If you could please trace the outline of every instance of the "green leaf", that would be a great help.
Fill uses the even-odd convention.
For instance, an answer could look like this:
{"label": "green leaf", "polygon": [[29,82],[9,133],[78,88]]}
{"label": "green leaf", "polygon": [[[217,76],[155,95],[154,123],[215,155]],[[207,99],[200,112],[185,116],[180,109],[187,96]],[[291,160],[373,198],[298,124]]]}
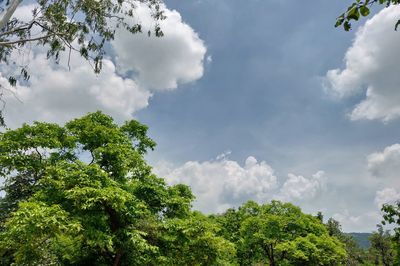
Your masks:
{"label": "green leaf", "polygon": [[358,9],[360,9],[360,12],[363,17],[364,15],[364,17],[369,15],[370,13],[370,12],[369,8],[365,6],[362,6]]}
{"label": "green leaf", "polygon": [[351,24],[347,21],[345,21],[343,25],[343,26],[345,30],[345,31],[349,31],[351,28]]}
{"label": "green leaf", "polygon": [[342,14],[342,15],[338,17],[336,23],[335,22],[335,27],[337,27],[343,24],[344,20],[344,14]]}
{"label": "green leaf", "polygon": [[360,17],[360,12],[359,8],[355,6],[356,7],[354,7],[348,11],[347,15],[347,19],[350,20],[355,20],[357,21]]}

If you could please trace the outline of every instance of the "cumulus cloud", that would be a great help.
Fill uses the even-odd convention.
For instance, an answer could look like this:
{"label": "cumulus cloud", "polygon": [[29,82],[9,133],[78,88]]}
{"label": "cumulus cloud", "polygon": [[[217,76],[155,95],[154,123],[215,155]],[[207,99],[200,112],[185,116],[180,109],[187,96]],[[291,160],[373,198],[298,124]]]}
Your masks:
{"label": "cumulus cloud", "polygon": [[166,179],[170,184],[183,183],[190,186],[196,198],[194,205],[195,208],[208,213],[222,212],[230,207],[236,207],[249,200],[253,200],[262,203],[275,199],[300,203],[308,201],[316,198],[324,188],[325,180],[324,172],[320,171],[308,179],[300,175],[289,174],[287,179],[280,188],[275,172],[265,161],[258,162],[255,157],[249,156],[242,167],[238,162],[226,158],[229,153],[225,153],[217,158],[217,160],[201,162],[195,161],[190,161],[178,167],[166,162],[162,162],[156,165],[155,172]]}
{"label": "cumulus cloud", "polygon": [[30,64],[31,74],[31,78],[27,86],[20,85],[15,88],[10,88],[5,78],[1,77],[0,81],[8,90],[5,91],[5,101],[7,105],[5,110],[5,114],[7,125],[11,127],[17,126],[24,122],[31,122],[34,120],[57,122],[63,122],[91,111],[102,110],[120,119],[128,119],[132,113],[147,106],[151,93],[138,86],[134,80],[127,78],[123,78],[116,74],[115,65],[109,60],[104,60],[103,69],[99,75],[95,75],[91,67],[78,56],[74,56],[70,72],[65,68],[50,63],[44,54],[38,54],[32,58]]}
{"label": "cumulus cloud", "polygon": [[365,119],[378,119],[385,122],[400,117],[400,76],[397,71],[399,66],[400,52],[397,46],[400,41],[400,34],[394,30],[394,25],[400,14],[400,6],[392,6],[384,9],[366,22],[365,25],[358,30],[352,45],[347,51],[344,59],[345,65],[343,69],[334,69],[327,72],[326,79],[326,88],[334,94],[340,97],[347,97],[353,95],[365,93],[365,99],[356,105],[349,115],[352,120]]}
{"label": "cumulus cloud", "polygon": [[140,22],[144,25],[143,34],[125,34],[127,32],[117,31],[115,40],[112,45],[117,55],[117,60],[118,64],[123,71],[133,71],[137,73],[137,80],[140,84],[150,88],[159,90],[168,89],[175,89],[181,83],[185,83],[195,81],[203,75],[203,62],[206,50],[203,42],[190,26],[182,21],[181,15],[175,10],[164,9],[167,19],[160,21],[160,26],[164,34],[163,38],[159,38],[154,36],[148,37],[147,31],[152,30],[153,22],[151,17],[150,10],[143,4],[138,6],[135,13]]}
{"label": "cumulus cloud", "polygon": [[324,190],[325,186],[326,177],[324,171],[319,171],[313,175],[309,178],[306,178],[300,175],[289,174],[287,179],[281,188],[279,193],[278,198],[284,201],[288,201],[290,202],[294,201],[309,200],[315,198],[320,192]]}
{"label": "cumulus cloud", "polygon": [[375,200],[374,201],[378,208],[379,206],[379,208],[384,204],[391,204],[399,200],[400,200],[400,192],[393,188],[385,188],[376,192]]}
{"label": "cumulus cloud", "polygon": [[381,221],[382,217],[379,211],[372,211],[364,213],[357,215],[350,214],[349,210],[345,210],[340,213],[335,213],[332,218],[336,220],[341,224],[342,228],[346,228],[346,232],[366,232],[371,231],[371,228],[375,228],[376,224],[377,224]]}
{"label": "cumulus cloud", "polygon": [[238,205],[250,199],[260,201],[262,201],[270,197],[272,192],[277,186],[277,179],[272,168],[264,161],[258,162],[254,157],[249,156],[242,167],[238,162],[223,158],[219,160],[202,162],[190,161],[177,168],[167,167],[165,163],[161,166],[156,166],[156,172],[167,179],[170,184],[183,183],[189,185],[196,197],[194,205],[195,208],[208,213],[213,212],[221,212],[230,207]]}
{"label": "cumulus cloud", "polygon": [[[390,182],[399,179],[400,175],[400,144],[395,144],[385,148],[382,152],[378,152],[370,154],[367,158],[368,165],[368,169],[372,175],[381,179],[384,181],[386,180]],[[398,180],[395,185],[400,185]],[[394,183],[390,184],[394,186]]]}
{"label": "cumulus cloud", "polygon": [[391,204],[400,199],[400,144],[395,144],[385,148],[383,151],[377,152],[371,154],[367,157],[368,167],[370,174],[379,180],[384,188],[377,191],[374,201],[377,207],[380,208],[383,204],[387,203]]}
{"label": "cumulus cloud", "polygon": [[[177,11],[168,10],[164,5],[167,17],[161,24],[165,37],[155,39],[144,34],[131,35],[124,32],[117,32],[115,41],[111,45],[111,53],[115,58],[104,59],[102,72],[98,75],[94,74],[91,66],[76,53],[72,53],[69,71],[67,61],[68,55],[64,54],[59,65],[47,59],[44,51],[37,47],[24,54],[15,54],[24,64],[29,62],[30,80],[23,84],[18,84],[17,88],[9,88],[6,75],[11,66],[1,65],[0,83],[4,89],[6,103],[5,116],[7,125],[11,127],[19,126],[22,122],[30,122],[34,120],[42,120],[56,122],[62,122],[92,111],[101,110],[113,116],[119,121],[129,119],[133,113],[147,106],[150,98],[155,90],[166,90],[175,89],[180,84],[194,81],[203,75],[203,61],[206,51],[203,42],[189,25],[185,24]],[[137,16],[146,29],[152,26],[151,15],[147,7],[139,5],[137,12]],[[31,15],[32,5],[25,5],[17,9],[16,15],[22,19],[28,19]]]}

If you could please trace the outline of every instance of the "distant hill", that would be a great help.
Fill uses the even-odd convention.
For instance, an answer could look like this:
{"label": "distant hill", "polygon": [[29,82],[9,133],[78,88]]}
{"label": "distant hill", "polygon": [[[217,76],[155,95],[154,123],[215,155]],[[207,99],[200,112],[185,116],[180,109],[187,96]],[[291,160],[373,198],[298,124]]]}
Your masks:
{"label": "distant hill", "polygon": [[371,233],[348,233],[348,235],[352,236],[354,238],[361,248],[366,249],[368,249],[370,245],[369,239],[368,239],[371,235]]}

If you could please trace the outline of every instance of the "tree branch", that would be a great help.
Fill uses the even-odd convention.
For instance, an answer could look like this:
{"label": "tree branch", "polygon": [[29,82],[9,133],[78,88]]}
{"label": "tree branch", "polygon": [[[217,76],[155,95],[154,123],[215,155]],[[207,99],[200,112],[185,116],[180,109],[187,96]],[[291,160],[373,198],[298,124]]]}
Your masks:
{"label": "tree branch", "polygon": [[0,45],[11,45],[21,43],[29,42],[45,39],[51,37],[53,34],[49,35],[47,35],[34,38],[24,39],[17,40],[13,41],[10,41],[0,42]]}
{"label": "tree branch", "polygon": [[22,1],[23,0],[11,0],[11,2],[5,10],[0,15],[0,30],[4,29],[11,17],[14,13],[16,9]]}

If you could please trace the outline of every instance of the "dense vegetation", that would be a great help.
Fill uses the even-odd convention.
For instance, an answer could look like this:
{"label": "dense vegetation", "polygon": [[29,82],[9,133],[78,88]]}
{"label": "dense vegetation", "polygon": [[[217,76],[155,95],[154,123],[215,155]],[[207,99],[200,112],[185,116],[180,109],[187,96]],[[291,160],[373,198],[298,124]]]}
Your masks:
{"label": "dense vegetation", "polygon": [[[360,248],[352,237],[342,232],[339,223],[331,218],[325,224],[321,213],[315,216],[303,213],[301,209],[289,203],[274,201],[262,205],[249,201],[237,209],[228,209],[225,213],[207,216],[190,209],[194,198],[189,187],[182,185],[168,186],[163,179],[154,175],[151,168],[144,160],[144,154],[155,147],[155,142],[147,136],[147,127],[133,120],[119,126],[107,115],[97,112],[69,122],[62,126],[55,124],[37,122],[14,130],[7,130],[0,134],[0,176],[6,180],[3,186],[4,196],[0,201],[0,265],[7,265],[326,265],[394,265],[400,262],[394,244],[398,239],[398,230],[394,237],[381,227],[370,237],[371,245],[367,251]],[[397,206],[387,206],[386,221],[396,223]]]}

